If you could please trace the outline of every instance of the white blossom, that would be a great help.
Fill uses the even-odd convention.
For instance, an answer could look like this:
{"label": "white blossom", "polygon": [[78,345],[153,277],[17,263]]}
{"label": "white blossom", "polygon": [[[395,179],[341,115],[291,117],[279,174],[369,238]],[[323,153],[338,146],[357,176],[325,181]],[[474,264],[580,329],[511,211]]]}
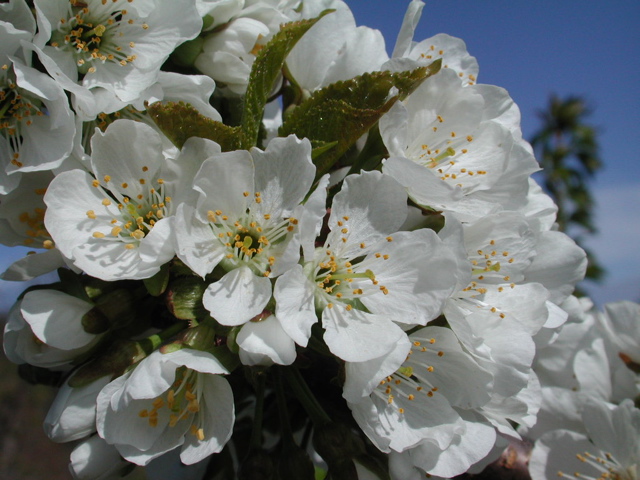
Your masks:
{"label": "white blossom", "polygon": [[202,21],[192,0],[179,0],[168,2],[153,0],[121,0],[106,2],[99,0],[89,0],[80,4],[71,3],[66,0],[37,0],[35,4],[39,29],[34,44],[59,67],[58,76],[66,89],[72,82],[86,89],[101,87],[111,91],[125,102],[134,99],[146,88],[156,81],[160,67],[177,45],[196,36],[201,29]]}
{"label": "white blossom", "polygon": [[108,127],[105,133],[97,131],[92,140],[91,174],[80,169],[61,173],[51,182],[44,199],[47,206],[45,224],[58,249],[78,267],[91,275],[106,280],[147,278],[159,271],[160,267],[174,256],[170,218],[180,203],[189,198],[191,181],[201,161],[212,152],[219,152],[219,145],[202,139],[189,139],[176,160],[164,157],[160,135],[148,125],[128,120],[119,120]]}
{"label": "white blossom", "polygon": [[251,151],[237,151],[216,155],[204,162],[194,181],[195,188],[200,193],[195,209],[185,204],[179,211],[176,220],[177,254],[194,272],[204,277],[219,265],[227,272],[206,289],[203,299],[204,305],[219,322],[225,325],[241,325],[262,312],[271,298],[271,278],[277,277],[297,263],[300,249],[297,228],[303,209],[301,205],[313,182],[315,169],[311,161],[311,147],[310,142],[291,136],[284,139],[274,139],[264,152],[254,147]]}
{"label": "white blossom", "polygon": [[[401,187],[392,179],[377,172],[368,172],[360,175],[348,176],[342,189],[335,197],[328,223],[330,231],[324,245],[313,250],[312,258],[305,257],[305,266],[290,270],[277,280],[275,291],[276,315],[289,335],[300,345],[306,346],[313,324],[317,322],[316,310],[321,312],[322,324],[325,329],[324,340],[335,355],[347,361],[363,361],[378,357],[389,351],[405,335],[395,322],[408,325],[424,325],[439,314],[444,302],[456,284],[455,254],[439,240],[433,231],[397,232],[407,215],[406,196]],[[429,275],[437,271],[439,275]]]}
{"label": "white blossom", "polygon": [[228,372],[212,354],[194,350],[184,349],[166,354],[156,351],[137,365],[135,369],[116,379],[103,388],[97,399],[97,427],[99,435],[115,447],[126,460],[144,466],[156,457],[181,446],[180,460],[187,465],[193,464],[222,449],[231,435],[234,422],[234,409],[232,391],[227,381],[221,376]]}

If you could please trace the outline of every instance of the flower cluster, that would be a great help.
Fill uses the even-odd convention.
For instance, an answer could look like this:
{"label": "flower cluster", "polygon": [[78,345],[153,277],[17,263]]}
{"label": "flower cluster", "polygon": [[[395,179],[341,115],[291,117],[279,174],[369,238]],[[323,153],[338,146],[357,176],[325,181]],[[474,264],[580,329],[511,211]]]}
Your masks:
{"label": "flower cluster", "polygon": [[533,480],[541,480],[554,477],[635,480],[640,473],[640,410],[636,407],[640,393],[640,305],[629,301],[605,304],[604,312],[597,311],[588,299],[578,300],[570,296],[562,307],[570,314],[569,320],[553,335],[550,343],[541,343],[534,366],[542,385],[542,403],[536,425],[521,432],[535,442],[531,457],[530,471]]}
{"label": "flower cluster", "polygon": [[521,428],[533,428],[545,394],[533,366],[536,352],[548,344],[569,315],[562,308],[586,270],[586,255],[567,236],[554,230],[556,206],[530,177],[539,167],[520,129],[518,108],[503,88],[477,83],[478,65],[461,40],[442,34],[418,42],[412,39],[424,2],[411,0],[390,58],[380,32],[357,24],[343,0],[33,0],[11,0],[0,5],[0,169],[0,242],[39,249],[2,273],[3,279],[24,281],[58,269],[59,283],[27,289],[12,309],[3,337],[8,358],[60,389],[45,421],[45,432],[56,442],[76,442],[70,469],[75,478],[120,478],[135,469],[169,459],[186,465],[207,464],[212,479],[277,468],[279,478],[311,479],[328,471],[332,478],[418,479],[426,475],[449,478],[492,461]]}

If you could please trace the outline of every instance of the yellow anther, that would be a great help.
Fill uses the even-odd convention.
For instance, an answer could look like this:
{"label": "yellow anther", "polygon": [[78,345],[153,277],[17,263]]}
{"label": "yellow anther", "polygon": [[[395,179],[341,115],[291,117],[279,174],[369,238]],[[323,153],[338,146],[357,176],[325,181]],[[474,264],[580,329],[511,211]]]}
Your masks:
{"label": "yellow anther", "polygon": [[143,231],[139,229],[138,229],[131,233],[131,236],[137,240],[141,240],[145,235]]}
{"label": "yellow anther", "polygon": [[105,234],[101,232],[97,232],[97,231],[92,234],[92,236],[95,238],[104,238],[105,236]]}

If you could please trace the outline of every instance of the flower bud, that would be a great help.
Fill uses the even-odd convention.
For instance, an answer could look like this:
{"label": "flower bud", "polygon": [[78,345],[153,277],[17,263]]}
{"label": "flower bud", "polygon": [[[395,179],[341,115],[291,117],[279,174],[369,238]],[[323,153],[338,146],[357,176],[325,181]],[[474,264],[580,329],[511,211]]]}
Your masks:
{"label": "flower bud", "polygon": [[184,343],[187,347],[198,350],[209,351],[216,345],[216,331],[209,325],[205,323],[201,323],[197,327],[188,329],[184,334]]}
{"label": "flower bud", "polygon": [[99,308],[95,307],[88,312],[83,316],[81,320],[82,326],[85,332],[96,335],[106,332],[109,328],[109,321],[107,317],[101,312]]}
{"label": "flower bud", "polygon": [[43,426],[46,435],[55,442],[66,442],[78,440],[96,431],[96,399],[101,389],[110,381],[110,377],[104,377],[81,388],[72,388],[66,382],[61,386],[46,416]]}
{"label": "flower bud", "polygon": [[95,300],[96,307],[100,312],[108,321],[112,328],[121,328],[136,320],[137,316],[135,308],[135,301],[133,293],[128,290],[120,288],[102,295]]}
{"label": "flower bud", "polygon": [[143,359],[147,354],[141,343],[136,341],[120,341],[110,346],[108,352],[83,366],[70,378],[68,382],[69,386],[76,388],[85,386],[104,376],[116,377],[122,375],[128,367]]}
{"label": "flower bud", "polygon": [[189,320],[199,318],[208,315],[202,303],[202,297],[207,285],[203,280],[197,277],[181,277],[171,282],[166,292],[165,301],[168,309],[176,318],[180,319]]}

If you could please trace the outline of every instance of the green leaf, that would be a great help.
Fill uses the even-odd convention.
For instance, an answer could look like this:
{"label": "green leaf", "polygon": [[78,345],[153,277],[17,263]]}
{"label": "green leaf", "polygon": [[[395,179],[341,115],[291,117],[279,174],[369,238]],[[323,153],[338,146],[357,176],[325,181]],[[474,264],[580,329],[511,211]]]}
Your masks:
{"label": "green leaf", "polygon": [[334,10],[325,10],[316,18],[293,22],[282,25],[280,30],[258,53],[252,67],[246,94],[243,114],[242,127],[244,134],[242,148],[248,149],[256,145],[264,110],[274,85],[283,67],[286,58],[300,38],[321,18]]}
{"label": "green leaf", "polygon": [[178,148],[182,148],[189,137],[198,137],[212,140],[219,144],[224,152],[240,149],[242,144],[242,131],[240,127],[231,127],[203,115],[190,105],[182,102],[177,103],[173,102],[162,103],[158,102],[147,106],[147,112],[159,128]]}
{"label": "green leaf", "polygon": [[[292,110],[279,131],[279,135],[284,136],[294,134],[301,138],[305,137],[310,139],[314,145],[338,141],[332,149],[317,156],[314,160],[318,176],[327,172],[343,154],[387,112],[398,99],[402,100],[412,92],[427,78],[440,70],[442,60],[437,60],[428,66],[409,71],[392,73],[387,71],[367,73],[349,80],[335,83],[313,93],[311,97]],[[398,88],[398,95],[389,98],[389,93],[392,87]]]}
{"label": "green leaf", "polygon": [[312,144],[313,147],[312,152],[312,159],[315,159],[321,155],[327,152],[338,144],[338,141],[328,142],[317,141],[313,141]]}

